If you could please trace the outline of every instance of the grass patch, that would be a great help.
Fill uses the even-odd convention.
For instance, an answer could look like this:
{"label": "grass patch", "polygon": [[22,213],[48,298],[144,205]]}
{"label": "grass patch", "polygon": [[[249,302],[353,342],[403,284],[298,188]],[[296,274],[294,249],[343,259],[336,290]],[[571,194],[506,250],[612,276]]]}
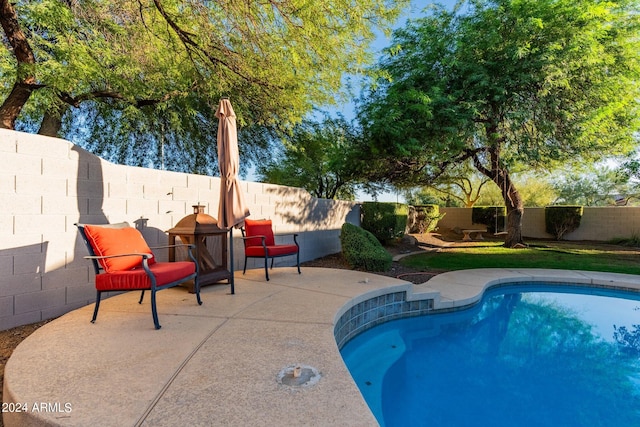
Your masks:
{"label": "grass patch", "polygon": [[511,249],[498,246],[493,247],[477,247],[446,249],[439,251],[416,255],[402,259],[401,263],[406,266],[421,270],[437,269],[442,270],[455,270],[481,268],[540,268],[596,271],[635,274],[640,274],[640,257],[637,252],[620,250],[605,250],[586,248],[572,248],[532,247],[524,249]]}

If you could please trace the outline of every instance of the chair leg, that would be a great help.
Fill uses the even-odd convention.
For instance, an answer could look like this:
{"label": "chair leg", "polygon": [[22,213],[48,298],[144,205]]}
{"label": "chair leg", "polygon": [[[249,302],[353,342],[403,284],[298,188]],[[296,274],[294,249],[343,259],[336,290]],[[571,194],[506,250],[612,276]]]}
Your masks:
{"label": "chair leg", "polygon": [[300,263],[299,250],[296,255],[297,255],[297,265],[298,273],[301,274],[300,265]]}
{"label": "chair leg", "polygon": [[[264,265],[266,280],[269,281],[268,266],[268,255],[265,255],[265,260]],[[272,261],[273,263],[273,259],[272,257]]]}
{"label": "chair leg", "polygon": [[142,289],[141,294],[139,301],[139,304],[142,304],[145,292],[145,290],[143,290]]}
{"label": "chair leg", "polygon": [[95,323],[97,316],[100,304],[101,298],[101,292],[99,291],[97,291],[96,301],[93,316],[91,322],[91,323]]}
{"label": "chair leg", "polygon": [[155,329],[160,329],[161,325],[159,323],[156,305],[156,290],[152,288],[151,293],[151,298],[152,314],[155,327]]}
{"label": "chair leg", "polygon": [[201,297],[200,296],[200,285],[198,277],[196,276],[194,280],[194,285],[197,301],[199,305],[202,305]]}
{"label": "chair leg", "polygon": [[247,261],[248,257],[245,256],[244,264],[243,275],[246,273]]}

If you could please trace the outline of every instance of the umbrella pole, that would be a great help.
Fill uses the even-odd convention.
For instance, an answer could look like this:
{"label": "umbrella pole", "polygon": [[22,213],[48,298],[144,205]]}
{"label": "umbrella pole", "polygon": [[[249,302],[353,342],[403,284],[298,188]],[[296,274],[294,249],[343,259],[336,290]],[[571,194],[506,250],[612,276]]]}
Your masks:
{"label": "umbrella pole", "polygon": [[230,264],[229,268],[230,276],[229,281],[231,289],[231,294],[235,294],[234,283],[234,260],[233,251],[234,253],[233,246],[233,228],[232,226],[229,230],[229,258]]}

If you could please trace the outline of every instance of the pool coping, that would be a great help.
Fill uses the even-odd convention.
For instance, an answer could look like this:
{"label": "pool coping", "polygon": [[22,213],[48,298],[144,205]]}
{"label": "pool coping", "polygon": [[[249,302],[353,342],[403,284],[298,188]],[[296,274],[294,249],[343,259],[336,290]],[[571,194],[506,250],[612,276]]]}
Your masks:
{"label": "pool coping", "polygon": [[[43,326],[18,347],[6,365],[4,390],[5,402],[34,404],[45,403],[44,411],[3,413],[6,427],[29,425],[202,425],[274,425],[286,420],[288,425],[342,425],[365,426],[377,424],[340,357],[335,330],[342,316],[356,306],[374,298],[384,306],[384,315],[398,315],[394,311],[404,304],[408,311],[418,312],[426,308],[412,302],[432,299],[431,311],[462,309],[478,302],[487,288],[508,283],[549,281],[561,283],[640,291],[640,276],[597,272],[531,269],[489,269],[463,270],[441,274],[420,285],[370,273],[320,268],[305,268],[299,276],[292,267],[274,269],[270,282],[265,282],[262,270],[252,270],[236,276],[236,295],[229,295],[227,286],[214,285],[203,289],[203,307],[193,303],[194,296],[179,288],[159,292],[158,302],[161,330],[154,331],[148,306],[137,305],[138,293],[126,293],[103,301],[96,324],[90,324],[92,305],[78,309]],[[316,368],[322,378],[309,388],[286,387],[275,380],[282,369],[298,364]],[[72,411],[65,412],[67,402],[71,405]]]}

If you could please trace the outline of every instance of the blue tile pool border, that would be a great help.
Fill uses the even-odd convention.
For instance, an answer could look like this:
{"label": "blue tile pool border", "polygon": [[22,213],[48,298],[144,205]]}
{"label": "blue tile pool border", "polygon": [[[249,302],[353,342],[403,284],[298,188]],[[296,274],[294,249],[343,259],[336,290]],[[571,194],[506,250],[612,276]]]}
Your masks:
{"label": "blue tile pool border", "polygon": [[334,328],[334,334],[339,350],[350,340],[357,335],[373,327],[389,321],[407,317],[418,316],[426,314],[432,311],[434,307],[434,299],[430,298],[426,299],[407,301],[407,291],[397,291],[376,296],[355,304],[348,309],[339,317]]}
{"label": "blue tile pool border", "polygon": [[[359,334],[371,328],[386,322],[403,318],[438,313],[463,310],[478,303],[486,291],[509,287],[515,288],[520,287],[533,288],[539,291],[558,291],[562,289],[580,288],[583,293],[591,293],[604,295],[617,292],[629,293],[639,295],[638,289],[620,284],[586,282],[573,278],[565,281],[552,278],[544,280],[537,280],[515,278],[502,282],[488,282],[480,292],[473,298],[460,305],[442,306],[439,302],[437,308],[433,295],[423,295],[423,299],[407,300],[407,290],[397,290],[371,297],[349,307],[337,320],[334,327],[334,336],[339,350],[349,341]],[[416,298],[415,293],[410,298]]]}

